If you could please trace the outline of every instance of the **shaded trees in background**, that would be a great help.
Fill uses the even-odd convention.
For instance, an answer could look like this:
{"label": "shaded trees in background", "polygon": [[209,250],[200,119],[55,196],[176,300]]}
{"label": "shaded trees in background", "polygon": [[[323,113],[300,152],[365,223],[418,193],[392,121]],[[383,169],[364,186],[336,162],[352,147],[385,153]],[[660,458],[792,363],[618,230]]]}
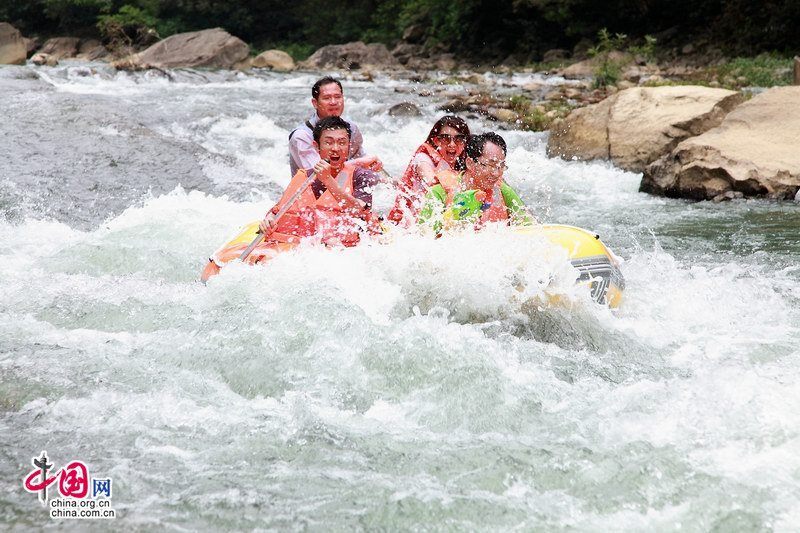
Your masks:
{"label": "shaded trees in background", "polygon": [[583,39],[594,40],[599,30],[605,28],[637,38],[649,34],[658,36],[660,45],[672,45],[705,40],[728,52],[752,54],[772,50],[796,53],[800,48],[800,3],[796,0],[610,0],[603,2],[592,0],[421,0],[353,0],[349,2],[331,2],[327,0],[298,0],[291,2],[272,0],[0,0],[0,20],[7,20],[28,35],[71,34],[81,36],[96,35],[100,32],[121,31],[130,37],[143,28],[155,30],[161,38],[174,33],[220,26],[258,47],[266,45],[297,43],[309,50],[322,45],[357,40],[395,43],[409,26],[416,25],[423,29],[422,41],[430,47],[439,46],[476,59],[501,59],[510,54],[534,60],[549,48],[570,48]]}

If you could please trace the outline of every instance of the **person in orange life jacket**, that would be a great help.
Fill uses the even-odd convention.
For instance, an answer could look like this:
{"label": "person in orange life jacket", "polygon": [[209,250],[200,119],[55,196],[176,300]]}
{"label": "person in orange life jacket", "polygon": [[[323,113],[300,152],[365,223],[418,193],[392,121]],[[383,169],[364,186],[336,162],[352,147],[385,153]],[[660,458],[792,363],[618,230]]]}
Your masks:
{"label": "person in orange life jacket", "polygon": [[501,136],[493,132],[470,136],[465,148],[465,171],[461,177],[458,191],[447,191],[440,185],[433,186],[427,195],[419,217],[419,224],[432,224],[437,234],[449,223],[460,220],[469,222],[478,227],[488,222],[505,222],[520,225],[529,225],[536,222],[517,193],[503,181],[503,175],[506,168],[506,143]]}
{"label": "person in orange life jacket", "polygon": [[[311,103],[315,112],[302,124],[292,131],[289,137],[290,172],[294,176],[299,169],[305,169],[313,175],[315,165],[320,159],[318,151],[314,146],[313,131],[315,126],[319,120],[329,117],[340,117],[344,111],[344,97],[341,82],[333,77],[327,76],[316,81],[311,90]],[[363,137],[357,126],[351,121],[347,121],[350,127],[351,135],[351,141],[347,159],[357,159],[365,156],[363,148]],[[362,162],[361,166],[367,166],[369,162]]]}
{"label": "person in orange life jacket", "polygon": [[[277,233],[280,239],[309,236],[320,231],[326,244],[338,240],[345,245],[354,245],[358,240],[353,218],[371,222],[372,188],[380,179],[374,171],[382,168],[382,162],[375,156],[364,156],[357,161],[346,159],[350,149],[351,130],[349,123],[339,117],[326,117],[316,124],[313,133],[313,145],[320,159],[312,168],[317,178],[302,194],[292,209],[280,220],[271,223],[266,216],[259,226],[262,232],[269,236]],[[292,179],[283,196],[287,197],[307,179],[306,169],[300,169]],[[272,211],[276,213],[283,202],[283,198]]]}
{"label": "person in orange life jacket", "polygon": [[435,123],[423,144],[419,146],[398,184],[399,193],[395,201],[394,207],[390,212],[387,219],[398,224],[406,217],[405,223],[411,223],[413,218],[417,213],[423,197],[432,186],[441,183],[448,192],[457,186],[456,173],[465,170],[464,157],[464,147],[470,132],[468,125],[462,118],[447,114]]}

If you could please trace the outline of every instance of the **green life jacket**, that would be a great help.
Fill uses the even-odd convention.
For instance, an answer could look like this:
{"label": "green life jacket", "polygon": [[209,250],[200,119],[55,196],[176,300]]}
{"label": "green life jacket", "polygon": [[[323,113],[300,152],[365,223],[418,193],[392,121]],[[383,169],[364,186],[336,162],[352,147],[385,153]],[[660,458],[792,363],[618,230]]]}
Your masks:
{"label": "green life jacket", "polygon": [[[442,185],[438,184],[430,188],[418,218],[418,224],[432,224],[434,229],[438,234],[441,230],[444,218],[455,220],[477,220],[481,217],[483,203],[475,197],[477,190],[462,191],[454,195],[452,204],[449,209],[445,209],[447,194]],[[508,211],[510,224],[518,225],[532,225],[534,221],[518,194],[507,184],[501,183],[501,195]]]}

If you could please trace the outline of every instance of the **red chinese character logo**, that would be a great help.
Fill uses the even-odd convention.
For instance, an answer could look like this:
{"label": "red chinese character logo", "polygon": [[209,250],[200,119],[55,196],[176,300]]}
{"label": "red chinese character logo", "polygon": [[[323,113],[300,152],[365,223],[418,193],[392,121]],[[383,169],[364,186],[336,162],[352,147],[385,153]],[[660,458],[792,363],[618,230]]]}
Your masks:
{"label": "red chinese character logo", "polygon": [[57,476],[47,476],[47,471],[53,467],[48,461],[45,450],[40,459],[33,457],[32,463],[36,468],[25,478],[24,485],[25,489],[29,492],[35,493],[39,492],[39,499],[45,506],[47,501],[47,487],[55,481]]}
{"label": "red chinese character logo", "polygon": [[[47,488],[59,479],[59,491],[62,497],[83,498],[87,497],[89,490],[89,476],[87,466],[82,461],[73,461],[48,477],[48,471],[53,468],[53,464],[48,463],[47,453],[43,451],[40,458],[32,458],[32,463],[36,468],[23,480],[26,491],[39,494],[39,499],[43,505],[47,505]],[[110,479],[108,479],[108,490],[110,498]]]}
{"label": "red chinese character logo", "polygon": [[89,478],[87,468],[81,461],[73,461],[61,470],[59,482],[59,491],[63,497],[83,498],[88,494]]}

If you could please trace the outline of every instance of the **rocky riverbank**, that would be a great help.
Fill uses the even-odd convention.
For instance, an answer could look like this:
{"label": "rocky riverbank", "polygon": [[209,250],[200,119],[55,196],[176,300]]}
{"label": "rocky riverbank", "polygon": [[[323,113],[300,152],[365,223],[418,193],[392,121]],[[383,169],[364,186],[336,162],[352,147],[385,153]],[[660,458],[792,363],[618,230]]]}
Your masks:
{"label": "rocky riverbank", "polygon": [[[749,87],[754,76],[731,69],[725,58],[699,57],[686,47],[668,62],[657,62],[648,54],[606,50],[588,58],[585,50],[553,50],[545,54],[545,63],[521,66],[513,57],[499,65],[473,65],[461,61],[443,49],[429,49],[414,41],[413,31],[390,51],[384,44],[357,42],[323,47],[298,64],[284,50],[268,50],[254,57],[245,42],[219,28],[170,36],[141,51],[126,49],[108,50],[98,41],[63,36],[42,42],[25,38],[8,23],[0,23],[0,63],[54,65],[65,59],[110,61],[117,69],[144,69],[197,68],[346,71],[368,81],[377,72],[406,79],[437,82],[424,90],[446,101],[440,108],[443,112],[476,114],[497,122],[498,129],[551,130],[547,154],[568,159],[607,159],[624,169],[643,173],[642,192],[695,199],[723,200],[744,196],[764,196],[779,199],[796,198],[800,186],[800,87],[766,90]],[[787,64],[764,62],[765,78],[777,84],[800,83],[800,59],[795,59],[793,72]],[[414,113],[413,105],[400,106],[392,114]],[[514,75],[528,75],[526,83],[510,82]]]}

